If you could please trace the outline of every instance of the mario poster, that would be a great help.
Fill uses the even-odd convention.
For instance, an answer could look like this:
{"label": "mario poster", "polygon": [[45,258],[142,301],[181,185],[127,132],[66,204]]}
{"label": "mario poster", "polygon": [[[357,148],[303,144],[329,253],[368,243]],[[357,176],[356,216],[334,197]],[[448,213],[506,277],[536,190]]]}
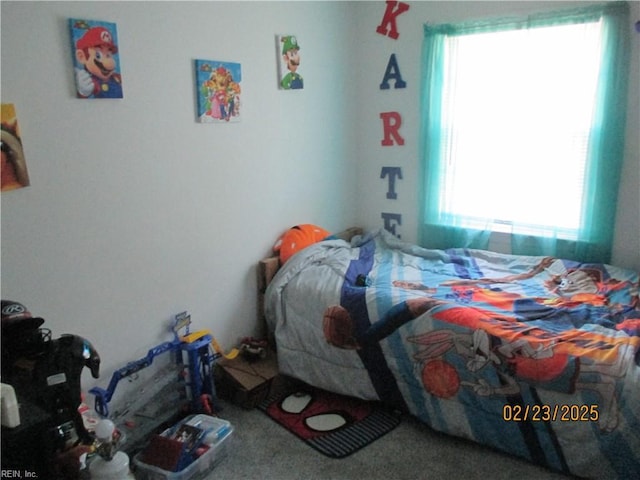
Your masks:
{"label": "mario poster", "polygon": [[108,22],[83,20],[79,19],[69,19],[69,25],[71,34],[75,84],[76,84],[76,97],[85,99],[90,98],[123,98],[122,79],[120,71],[116,25]]}
{"label": "mario poster", "polygon": [[218,123],[239,122],[241,118],[241,63],[204,60],[195,60],[198,119],[199,123]]}
{"label": "mario poster", "polygon": [[279,84],[280,89],[288,90],[303,89],[303,78],[298,70],[300,65],[300,46],[296,35],[276,35],[276,47],[278,56]]}

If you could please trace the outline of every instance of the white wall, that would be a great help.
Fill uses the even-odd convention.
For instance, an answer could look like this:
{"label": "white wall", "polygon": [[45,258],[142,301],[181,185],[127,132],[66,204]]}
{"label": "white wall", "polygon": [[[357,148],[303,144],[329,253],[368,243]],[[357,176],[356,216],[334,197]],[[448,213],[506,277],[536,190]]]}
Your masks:
{"label": "white wall", "polygon": [[[403,223],[397,230],[408,242],[416,239],[420,53],[423,23],[453,21],[559,7],[558,1],[549,4],[518,2],[409,2],[411,11],[398,17],[399,40],[375,33],[384,13],[385,2],[118,2],[2,2],[2,103],[16,104],[32,186],[2,194],[2,298],[17,299],[45,318],[55,337],[66,332],[85,336],[95,344],[103,359],[103,387],[114,369],[145,354],[150,347],[170,338],[168,330],[173,314],[189,309],[196,329],[209,328],[224,346],[254,332],[256,321],[255,265],[282,231],[295,223],[314,222],[334,231],[353,224],[382,227],[381,212],[401,213]],[[121,100],[76,100],[66,19],[71,17],[110,21],[117,23],[125,97]],[[614,262],[640,269],[640,215],[638,59],[640,35],[634,34],[627,146],[618,210]],[[205,125],[195,122],[193,60],[197,58],[241,62],[243,75],[243,121],[235,125]],[[296,33],[300,40],[305,89],[297,93],[276,90],[275,33]],[[406,143],[401,147],[381,147],[382,131],[379,113],[398,110],[404,120],[401,131]],[[395,52],[407,89],[383,91],[378,89],[391,53]],[[396,183],[397,200],[386,200],[387,182],[379,177],[382,166],[401,166],[404,178]],[[631,1],[633,22],[640,18],[640,3]]]}
{"label": "white wall", "polygon": [[[358,32],[359,37],[357,53],[359,68],[357,103],[359,107],[359,208],[357,217],[365,227],[383,226],[381,212],[396,213],[402,215],[402,225],[396,227],[396,232],[405,240],[413,242],[417,241],[418,221],[418,148],[420,96],[419,92],[421,51],[424,23],[435,24],[505,16],[577,6],[576,1],[530,2],[516,1],[472,2],[452,1],[408,1],[410,10],[396,17],[399,36],[397,40],[377,33],[376,28],[382,21],[385,10],[384,2],[368,2],[358,6]],[[640,2],[632,1],[629,29],[632,47],[632,62],[630,66],[628,114],[625,156],[619,193],[612,263],[640,270],[640,144],[637,139],[640,128],[640,34],[635,32],[633,24],[640,19]],[[401,134],[406,144],[384,147],[380,145],[383,135],[380,112],[397,111],[402,117]],[[401,74],[407,85],[405,89],[395,89],[393,80],[389,90],[380,90],[380,86],[391,54],[395,54]],[[397,200],[387,199],[388,179],[379,179],[382,166],[397,166],[402,168],[403,179],[396,182]],[[579,2],[583,4],[597,2]]]}
{"label": "white wall", "polygon": [[[349,132],[354,122],[354,101],[347,88],[354,76],[348,45],[353,44],[351,5],[335,2],[10,2],[2,1],[2,101],[16,106],[32,186],[2,194],[2,298],[23,302],[33,313],[44,317],[55,338],[65,332],[84,336],[93,342],[104,361],[100,383],[105,387],[113,369],[144,355],[150,347],[171,338],[169,327],[176,312],[191,311],[194,329],[210,329],[222,345],[231,346],[241,337],[255,333],[256,315],[255,264],[267,254],[280,232],[297,223],[316,223],[334,232],[355,223],[354,144]],[[67,18],[110,21],[117,24],[124,92],[122,100],[78,100],[75,96]],[[242,63],[242,122],[224,125],[196,124],[193,63],[195,58]],[[301,47],[304,91],[277,90],[275,34],[296,33]]]}

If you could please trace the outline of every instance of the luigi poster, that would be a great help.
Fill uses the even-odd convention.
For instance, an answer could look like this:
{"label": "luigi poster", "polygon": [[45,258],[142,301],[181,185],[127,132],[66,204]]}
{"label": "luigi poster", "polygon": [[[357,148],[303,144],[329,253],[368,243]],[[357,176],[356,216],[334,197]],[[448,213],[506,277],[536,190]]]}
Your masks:
{"label": "luigi poster", "polygon": [[76,86],[76,96],[83,99],[106,98],[123,98],[122,79],[120,71],[116,25],[108,22],[83,20],[79,19],[69,19],[74,67],[74,75]]}
{"label": "luigi poster", "polygon": [[278,54],[279,78],[279,88],[287,90],[303,89],[303,78],[298,70],[300,65],[300,47],[296,35],[277,35],[277,39],[276,46]]}

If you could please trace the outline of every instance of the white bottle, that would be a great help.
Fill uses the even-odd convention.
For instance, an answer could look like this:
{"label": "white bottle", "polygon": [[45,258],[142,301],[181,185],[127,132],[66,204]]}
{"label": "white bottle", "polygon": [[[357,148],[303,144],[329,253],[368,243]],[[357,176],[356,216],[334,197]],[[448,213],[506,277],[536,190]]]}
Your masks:
{"label": "white bottle", "polygon": [[20,425],[20,417],[19,408],[14,389],[10,384],[0,383],[1,425],[10,428],[14,428]]}

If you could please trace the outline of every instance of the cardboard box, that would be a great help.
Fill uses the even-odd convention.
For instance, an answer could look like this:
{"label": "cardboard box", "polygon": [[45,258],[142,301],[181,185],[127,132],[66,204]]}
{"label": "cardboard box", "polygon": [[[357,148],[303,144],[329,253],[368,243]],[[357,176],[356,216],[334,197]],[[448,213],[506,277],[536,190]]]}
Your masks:
{"label": "cardboard box", "polygon": [[233,360],[221,359],[216,362],[217,395],[245,408],[254,408],[269,395],[274,380],[278,375],[277,361],[275,352],[268,350],[266,358],[250,361],[240,355]]}

